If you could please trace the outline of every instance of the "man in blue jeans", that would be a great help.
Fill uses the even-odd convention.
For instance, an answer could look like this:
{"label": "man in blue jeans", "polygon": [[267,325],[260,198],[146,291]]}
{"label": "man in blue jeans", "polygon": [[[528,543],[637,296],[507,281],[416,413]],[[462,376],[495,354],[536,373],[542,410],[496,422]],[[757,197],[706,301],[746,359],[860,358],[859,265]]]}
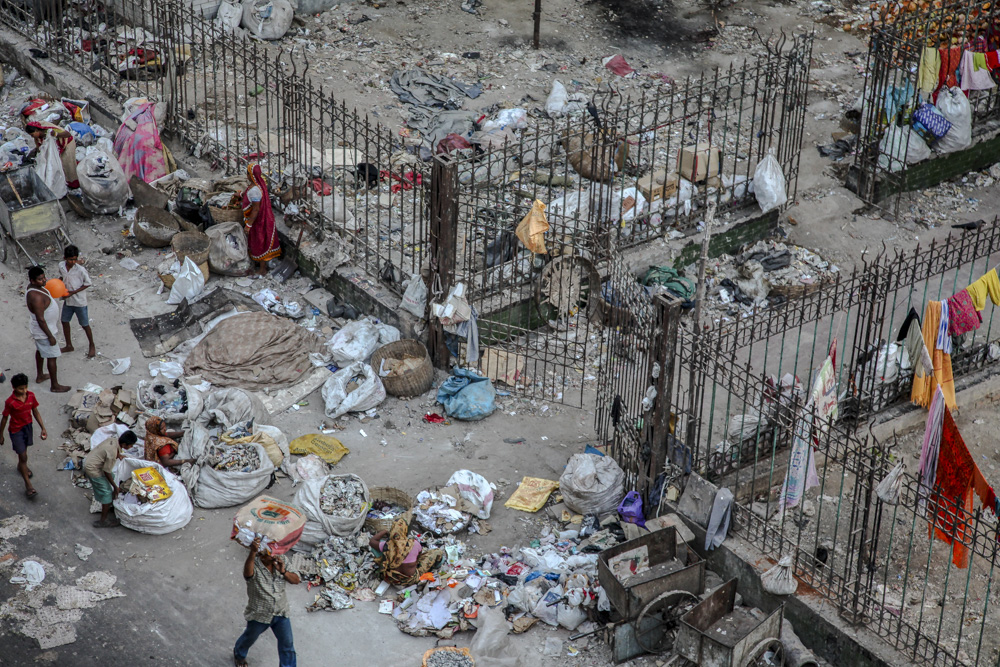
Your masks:
{"label": "man in blue jeans", "polygon": [[243,573],[247,584],[248,602],[244,615],[247,622],[246,629],[236,642],[234,649],[234,662],[237,667],[247,667],[246,658],[249,650],[261,634],[270,627],[277,639],[280,667],[296,667],[296,657],[285,589],[286,582],[294,585],[301,582],[297,573],[287,571],[282,558],[260,551],[260,537],[252,542]]}

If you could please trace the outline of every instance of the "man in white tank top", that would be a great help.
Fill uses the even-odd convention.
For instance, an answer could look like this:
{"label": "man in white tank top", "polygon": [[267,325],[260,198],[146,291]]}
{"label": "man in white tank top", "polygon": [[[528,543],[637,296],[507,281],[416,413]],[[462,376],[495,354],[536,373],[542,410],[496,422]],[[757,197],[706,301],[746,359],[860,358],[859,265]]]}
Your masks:
{"label": "man in white tank top", "polygon": [[[66,392],[70,390],[69,386],[59,385],[57,377],[57,359],[61,353],[55,334],[60,312],[59,304],[45,288],[46,280],[44,269],[39,266],[32,266],[28,272],[29,283],[26,293],[26,304],[29,311],[29,329],[36,346],[36,382],[40,383],[50,379],[50,392]],[[47,363],[48,374],[43,373],[43,360]]]}

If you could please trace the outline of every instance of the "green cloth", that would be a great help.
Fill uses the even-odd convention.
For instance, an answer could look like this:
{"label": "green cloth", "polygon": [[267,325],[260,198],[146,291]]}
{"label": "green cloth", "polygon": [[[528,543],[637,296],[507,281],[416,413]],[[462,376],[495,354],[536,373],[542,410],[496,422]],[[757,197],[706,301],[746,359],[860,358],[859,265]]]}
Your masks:
{"label": "green cloth", "polygon": [[681,276],[677,270],[668,266],[650,266],[640,282],[645,286],[656,285],[663,286],[680,297],[685,299],[689,299],[695,295],[695,282],[689,279]]}

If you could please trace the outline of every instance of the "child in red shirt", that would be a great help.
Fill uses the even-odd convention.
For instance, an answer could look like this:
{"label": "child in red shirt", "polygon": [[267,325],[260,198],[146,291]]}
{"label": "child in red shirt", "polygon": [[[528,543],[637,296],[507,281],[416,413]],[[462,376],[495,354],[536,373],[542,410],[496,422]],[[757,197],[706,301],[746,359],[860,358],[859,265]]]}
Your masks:
{"label": "child in red shirt", "polygon": [[8,426],[14,451],[18,457],[18,470],[24,480],[27,498],[33,498],[38,494],[31,482],[33,475],[27,465],[27,448],[33,444],[33,419],[38,422],[41,430],[41,440],[47,439],[47,433],[38,409],[39,404],[33,392],[28,391],[28,377],[24,374],[17,374],[11,378],[12,393],[5,402],[0,423],[0,445],[4,444],[4,428]]}

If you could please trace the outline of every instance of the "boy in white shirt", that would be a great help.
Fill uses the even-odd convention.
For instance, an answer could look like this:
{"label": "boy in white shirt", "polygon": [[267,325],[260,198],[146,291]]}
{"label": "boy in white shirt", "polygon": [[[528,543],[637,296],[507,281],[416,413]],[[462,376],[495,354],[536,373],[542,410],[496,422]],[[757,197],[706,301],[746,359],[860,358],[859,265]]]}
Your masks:
{"label": "boy in white shirt", "polygon": [[88,271],[79,262],[79,249],[71,244],[64,249],[64,261],[59,264],[60,277],[63,281],[68,291],[68,296],[64,297],[61,319],[66,346],[61,349],[62,353],[73,351],[70,332],[70,324],[75,314],[86,335],[89,343],[87,356],[91,358],[96,357],[96,348],[89,320],[86,289],[92,285]]}

